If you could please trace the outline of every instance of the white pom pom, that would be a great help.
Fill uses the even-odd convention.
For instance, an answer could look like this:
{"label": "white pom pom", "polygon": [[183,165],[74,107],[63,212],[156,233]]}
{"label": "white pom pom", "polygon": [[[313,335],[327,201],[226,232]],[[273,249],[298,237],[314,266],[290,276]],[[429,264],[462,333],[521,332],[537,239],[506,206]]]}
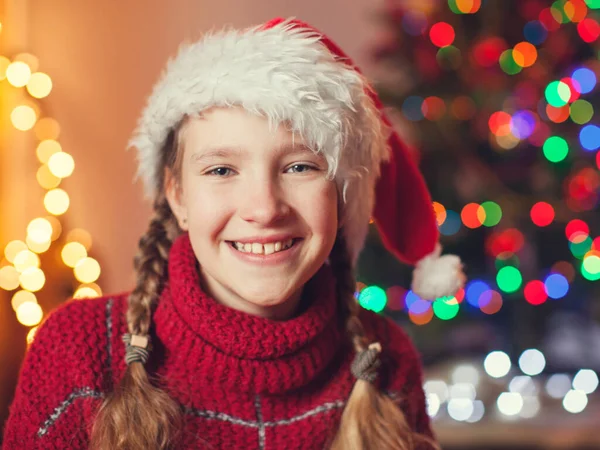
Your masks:
{"label": "white pom pom", "polygon": [[462,270],[462,264],[458,256],[454,255],[448,255],[440,256],[442,248],[438,242],[434,251],[420,260],[417,264],[413,273],[412,290],[419,296],[424,299],[433,300],[440,297],[453,296],[464,284],[466,278]]}

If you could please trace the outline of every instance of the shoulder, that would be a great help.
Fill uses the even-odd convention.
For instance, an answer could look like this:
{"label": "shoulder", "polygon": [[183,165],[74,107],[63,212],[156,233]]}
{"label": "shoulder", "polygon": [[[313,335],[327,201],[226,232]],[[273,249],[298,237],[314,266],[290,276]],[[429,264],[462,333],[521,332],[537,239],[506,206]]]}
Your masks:
{"label": "shoulder", "polygon": [[121,295],[101,297],[91,299],[69,300],[51,312],[47,316],[39,327],[27,352],[23,370],[48,366],[68,379],[78,379],[83,383],[82,376],[87,383],[97,384],[98,375],[104,368],[102,363],[110,359],[107,353],[109,339],[117,317],[116,312],[122,308],[127,296]]}
{"label": "shoulder", "polygon": [[421,356],[406,331],[390,319],[376,314],[370,311],[363,310],[360,317],[367,334],[382,344],[382,361],[384,365],[384,378],[382,382],[386,388],[392,391],[404,391],[406,387],[421,382],[422,374],[422,365]]}

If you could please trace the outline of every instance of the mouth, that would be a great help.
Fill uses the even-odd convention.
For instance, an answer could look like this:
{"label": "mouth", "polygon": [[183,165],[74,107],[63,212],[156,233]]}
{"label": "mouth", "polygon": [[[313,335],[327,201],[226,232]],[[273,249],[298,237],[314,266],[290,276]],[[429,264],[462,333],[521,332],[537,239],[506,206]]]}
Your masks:
{"label": "mouth", "polygon": [[227,241],[228,244],[237,251],[244,253],[248,253],[258,255],[263,255],[265,256],[285,251],[295,246],[302,239],[298,238],[286,239],[288,240],[265,243],[244,243],[236,241]]}

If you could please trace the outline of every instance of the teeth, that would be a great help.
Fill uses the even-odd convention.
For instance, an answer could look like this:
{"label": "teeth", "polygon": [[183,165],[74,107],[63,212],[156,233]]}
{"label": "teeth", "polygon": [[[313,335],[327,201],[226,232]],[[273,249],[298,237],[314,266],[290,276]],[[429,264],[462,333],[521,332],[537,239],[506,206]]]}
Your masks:
{"label": "teeth", "polygon": [[239,251],[248,253],[269,255],[280,251],[285,250],[291,247],[293,243],[293,239],[288,239],[290,240],[271,243],[262,244],[258,243],[249,243],[233,242],[233,246]]}

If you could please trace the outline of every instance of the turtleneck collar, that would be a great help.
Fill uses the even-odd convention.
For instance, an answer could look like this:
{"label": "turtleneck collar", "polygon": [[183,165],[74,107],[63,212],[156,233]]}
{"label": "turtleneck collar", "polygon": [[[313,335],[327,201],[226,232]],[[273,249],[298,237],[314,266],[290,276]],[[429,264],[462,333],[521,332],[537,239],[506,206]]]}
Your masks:
{"label": "turtleneck collar", "polygon": [[[205,372],[204,376],[218,378],[218,382],[259,393],[267,392],[278,393],[307,384],[326,367],[340,347],[343,335],[337,316],[335,280],[329,265],[324,265],[310,281],[312,298],[305,298],[307,306],[298,316],[286,321],[276,321],[255,316],[223,306],[202,291],[194,253],[187,233],[176,239],[171,249],[169,259],[169,278],[154,316],[157,336],[169,352],[174,355],[186,353],[185,364],[189,370]],[[197,361],[188,353],[193,346]]]}

